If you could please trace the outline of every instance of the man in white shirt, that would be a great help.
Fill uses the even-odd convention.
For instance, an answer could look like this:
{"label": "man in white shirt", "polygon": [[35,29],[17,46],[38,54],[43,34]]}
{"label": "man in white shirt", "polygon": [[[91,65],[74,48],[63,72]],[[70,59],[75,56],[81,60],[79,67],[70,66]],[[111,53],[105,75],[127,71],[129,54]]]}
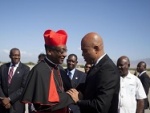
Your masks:
{"label": "man in white shirt", "polygon": [[128,57],[126,56],[122,56],[118,59],[117,64],[117,66],[120,71],[121,76],[120,81],[120,87],[119,98],[118,109],[118,113],[143,113],[144,107],[144,100],[146,97],[146,95],[143,87],[141,82],[138,77],[137,77],[129,72],[130,62]]}

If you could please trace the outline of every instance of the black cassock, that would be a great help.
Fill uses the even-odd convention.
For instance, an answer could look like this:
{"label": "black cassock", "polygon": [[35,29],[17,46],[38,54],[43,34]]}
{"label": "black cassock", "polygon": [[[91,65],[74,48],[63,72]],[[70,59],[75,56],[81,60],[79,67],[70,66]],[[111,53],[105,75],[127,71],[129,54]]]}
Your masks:
{"label": "black cassock", "polygon": [[[50,112],[56,110],[63,109],[61,108],[66,108],[69,104],[73,103],[73,101],[70,96],[66,93],[64,91],[62,79],[61,74],[60,76],[60,71],[59,67],[51,63],[46,59],[45,59],[39,63],[35,66],[33,67],[28,76],[27,84],[24,90],[21,101],[24,103],[33,103],[36,110],[42,112]],[[54,80],[56,87],[57,92],[59,97],[59,103],[58,101],[54,102],[50,102],[49,100],[49,96],[50,80],[51,74],[52,70],[54,74],[53,73]],[[62,76],[64,77],[66,76]],[[64,79],[66,78],[63,78]],[[68,86],[69,88],[69,85]],[[52,98],[53,100],[53,97]]]}

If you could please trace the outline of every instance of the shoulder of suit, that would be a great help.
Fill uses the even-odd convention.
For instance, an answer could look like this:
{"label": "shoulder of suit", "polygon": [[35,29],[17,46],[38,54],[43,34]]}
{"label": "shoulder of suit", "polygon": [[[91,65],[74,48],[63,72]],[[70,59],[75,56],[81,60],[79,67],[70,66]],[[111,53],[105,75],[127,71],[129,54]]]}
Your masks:
{"label": "shoulder of suit", "polygon": [[86,73],[77,69],[74,71],[78,71],[77,72],[82,74],[85,75],[86,75]]}
{"label": "shoulder of suit", "polygon": [[30,69],[30,67],[29,66],[25,64],[20,62],[19,66],[20,65],[23,67]]}
{"label": "shoulder of suit", "polygon": [[150,76],[146,73],[145,74],[150,80]]}
{"label": "shoulder of suit", "polygon": [[10,66],[10,62],[8,63],[2,64],[0,67],[9,67]]}
{"label": "shoulder of suit", "polygon": [[142,74],[140,75],[144,77],[149,77],[149,76],[146,72]]}

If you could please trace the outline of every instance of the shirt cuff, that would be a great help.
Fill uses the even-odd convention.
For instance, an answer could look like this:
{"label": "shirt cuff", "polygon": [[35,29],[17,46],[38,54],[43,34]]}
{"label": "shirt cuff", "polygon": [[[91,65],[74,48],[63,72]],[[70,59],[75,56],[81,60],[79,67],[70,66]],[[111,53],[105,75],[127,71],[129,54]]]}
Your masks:
{"label": "shirt cuff", "polygon": [[9,101],[11,101],[11,100],[8,96]]}

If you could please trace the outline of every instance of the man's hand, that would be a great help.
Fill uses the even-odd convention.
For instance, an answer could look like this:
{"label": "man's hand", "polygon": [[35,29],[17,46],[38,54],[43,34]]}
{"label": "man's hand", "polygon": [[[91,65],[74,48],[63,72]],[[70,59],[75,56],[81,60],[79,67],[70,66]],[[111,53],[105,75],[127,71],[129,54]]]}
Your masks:
{"label": "man's hand", "polygon": [[11,104],[9,103],[4,106],[6,109],[10,109],[11,108]]}
{"label": "man's hand", "polygon": [[6,97],[5,96],[2,100],[3,105],[5,106],[10,103],[10,99]]}
{"label": "man's hand", "polygon": [[74,101],[76,104],[78,100],[79,102],[79,92],[75,89],[71,89],[66,92],[66,93],[70,95]]}
{"label": "man's hand", "polygon": [[10,99],[6,97],[0,97],[1,102],[6,109],[10,109],[11,107]]}

